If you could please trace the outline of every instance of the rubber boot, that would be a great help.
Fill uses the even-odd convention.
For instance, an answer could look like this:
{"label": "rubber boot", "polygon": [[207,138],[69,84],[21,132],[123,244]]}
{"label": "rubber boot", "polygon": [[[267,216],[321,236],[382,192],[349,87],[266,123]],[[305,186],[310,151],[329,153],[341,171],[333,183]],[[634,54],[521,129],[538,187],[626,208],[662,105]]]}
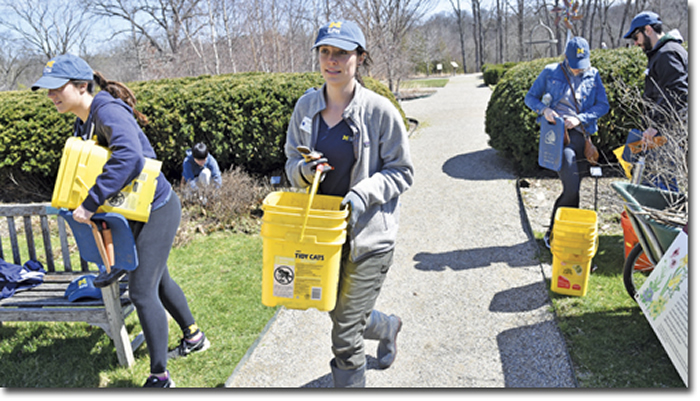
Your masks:
{"label": "rubber boot", "polygon": [[330,363],[333,380],[335,388],[361,388],[365,387],[365,370],[366,364],[359,368],[348,370],[343,370],[337,367],[335,359],[332,359]]}
{"label": "rubber boot", "polygon": [[397,350],[397,345],[396,341],[398,333],[401,329],[402,323],[400,318],[394,315],[389,316],[376,310],[372,310],[363,337],[366,339],[379,340],[379,344],[377,350],[377,356],[379,367],[383,369],[389,368],[396,358]]}

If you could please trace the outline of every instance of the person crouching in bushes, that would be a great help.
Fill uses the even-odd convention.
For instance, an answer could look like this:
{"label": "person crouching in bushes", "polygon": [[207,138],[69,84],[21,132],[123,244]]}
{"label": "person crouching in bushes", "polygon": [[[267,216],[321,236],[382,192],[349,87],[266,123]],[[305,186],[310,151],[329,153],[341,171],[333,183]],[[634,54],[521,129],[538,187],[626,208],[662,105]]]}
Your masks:
{"label": "person crouching in bushes", "polygon": [[583,37],[574,37],[567,43],[564,61],[547,65],[534,82],[525,97],[526,106],[551,123],[555,123],[555,118],[562,117],[570,139],[569,144],[565,143],[561,167],[558,173],[563,186],[563,191],[554,204],[549,227],[544,237],[545,245],[550,248],[552,231],[557,209],[562,206],[578,208],[581,178],[589,164],[584,154],[585,143],[588,136],[598,134],[597,120],[607,114],[610,108],[605,90],[598,70],[591,66],[589,45]]}
{"label": "person crouching in bushes", "polygon": [[217,160],[210,153],[204,143],[199,142],[186,151],[186,156],[183,162],[182,176],[181,185],[189,184],[190,188],[196,189],[197,185],[208,186],[213,181],[217,188],[221,186],[222,182],[221,172]]}

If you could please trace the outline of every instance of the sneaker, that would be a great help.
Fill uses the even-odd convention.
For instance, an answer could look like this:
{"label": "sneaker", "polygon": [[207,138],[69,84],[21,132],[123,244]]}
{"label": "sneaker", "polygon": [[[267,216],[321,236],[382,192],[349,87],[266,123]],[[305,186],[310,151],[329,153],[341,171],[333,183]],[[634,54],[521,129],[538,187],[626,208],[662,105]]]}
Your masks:
{"label": "sneaker", "polygon": [[210,343],[202,331],[202,335],[198,341],[192,342],[187,340],[183,338],[178,346],[172,350],[168,351],[168,359],[173,359],[190,355],[191,353],[204,351],[210,347]]}
{"label": "sneaker", "polygon": [[150,375],[143,386],[144,388],[148,387],[157,388],[176,388],[174,381],[170,377],[170,375],[168,371],[168,378],[162,379],[154,375]]}
{"label": "sneaker", "polygon": [[551,237],[551,231],[547,231],[544,236],[543,239],[545,246],[549,249],[551,249],[551,243],[550,245]]}

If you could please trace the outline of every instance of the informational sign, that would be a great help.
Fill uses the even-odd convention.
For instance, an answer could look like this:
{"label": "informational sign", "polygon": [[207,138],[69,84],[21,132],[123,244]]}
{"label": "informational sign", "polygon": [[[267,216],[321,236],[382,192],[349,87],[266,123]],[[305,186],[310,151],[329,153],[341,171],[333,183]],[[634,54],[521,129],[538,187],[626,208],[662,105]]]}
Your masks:
{"label": "informational sign", "polygon": [[688,236],[685,232],[681,231],[661,260],[638,291],[636,298],[645,315],[686,386],[688,386],[688,246]]}

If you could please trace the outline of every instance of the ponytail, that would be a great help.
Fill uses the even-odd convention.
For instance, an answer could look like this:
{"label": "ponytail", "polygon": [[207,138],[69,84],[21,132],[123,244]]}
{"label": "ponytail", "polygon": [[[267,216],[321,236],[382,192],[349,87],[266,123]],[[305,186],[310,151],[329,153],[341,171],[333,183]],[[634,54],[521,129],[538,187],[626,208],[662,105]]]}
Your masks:
{"label": "ponytail", "polygon": [[134,115],[138,122],[145,126],[149,121],[147,117],[135,108],[137,102],[134,93],[127,86],[120,82],[107,80],[101,73],[94,71],[94,82],[103,90],[109,93],[114,97],[122,100],[132,108]]}
{"label": "ponytail", "polygon": [[368,70],[372,64],[372,60],[369,54],[365,49],[360,46],[358,46],[356,50],[358,57],[365,56],[363,63],[359,64],[356,69],[355,78],[363,87],[367,87],[364,82],[360,71],[360,67],[363,67]]}

